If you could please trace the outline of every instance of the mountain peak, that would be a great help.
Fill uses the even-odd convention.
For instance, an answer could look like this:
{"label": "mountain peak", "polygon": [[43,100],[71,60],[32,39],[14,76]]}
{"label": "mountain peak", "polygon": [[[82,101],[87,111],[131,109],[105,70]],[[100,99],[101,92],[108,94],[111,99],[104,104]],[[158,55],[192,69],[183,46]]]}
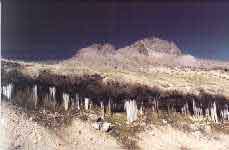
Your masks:
{"label": "mountain peak", "polygon": [[136,41],[135,43],[130,46],[130,48],[134,48],[138,50],[141,53],[146,54],[144,55],[149,55],[151,53],[156,52],[170,54],[177,55],[181,55],[182,53],[181,51],[174,42],[171,42],[154,37],[149,37],[151,38],[145,38],[141,40]]}

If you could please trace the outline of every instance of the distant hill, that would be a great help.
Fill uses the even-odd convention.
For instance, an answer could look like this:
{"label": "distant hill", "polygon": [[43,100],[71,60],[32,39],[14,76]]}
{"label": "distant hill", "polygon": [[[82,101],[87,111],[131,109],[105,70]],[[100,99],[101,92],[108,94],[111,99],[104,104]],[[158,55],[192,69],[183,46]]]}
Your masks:
{"label": "distant hill", "polygon": [[194,56],[188,54],[184,54],[173,41],[170,42],[159,38],[153,37],[149,37],[151,38],[146,38],[139,40],[128,46],[122,48],[116,49],[114,45],[108,43],[102,44],[94,44],[88,47],[78,50],[74,56],[70,60],[72,61],[77,60],[87,65],[101,67],[105,66],[125,69],[138,70],[138,68],[146,68],[152,66],[156,66],[179,67],[186,67],[208,69],[219,69],[229,68],[227,62],[208,60],[195,58]]}

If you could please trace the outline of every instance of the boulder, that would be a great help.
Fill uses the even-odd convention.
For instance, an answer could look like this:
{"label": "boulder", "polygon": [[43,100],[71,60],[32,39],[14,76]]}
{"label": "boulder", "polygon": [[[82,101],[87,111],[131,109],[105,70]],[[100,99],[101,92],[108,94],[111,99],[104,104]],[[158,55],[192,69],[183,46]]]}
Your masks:
{"label": "boulder", "polygon": [[111,123],[105,122],[102,124],[101,130],[104,132],[106,132],[110,131],[111,127]]}
{"label": "boulder", "polygon": [[96,129],[96,130],[100,130],[104,132],[107,132],[111,130],[111,123],[107,122],[105,122],[102,118],[98,118],[96,122],[92,124],[92,127]]}

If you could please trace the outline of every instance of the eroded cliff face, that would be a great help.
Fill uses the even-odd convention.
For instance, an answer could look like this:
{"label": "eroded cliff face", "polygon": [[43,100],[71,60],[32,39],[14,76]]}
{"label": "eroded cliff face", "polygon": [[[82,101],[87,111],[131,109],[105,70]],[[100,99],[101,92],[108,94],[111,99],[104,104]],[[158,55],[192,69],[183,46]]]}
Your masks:
{"label": "eroded cliff face", "polygon": [[187,94],[181,93],[177,91],[162,91],[156,87],[152,88],[138,84],[121,84],[123,83],[109,81],[105,83],[103,81],[103,77],[97,74],[93,75],[87,75],[79,77],[55,75],[46,71],[42,72],[36,77],[32,78],[22,74],[16,68],[20,66],[11,65],[11,69],[2,68],[2,80],[1,95],[3,99],[22,106],[28,109],[48,109],[55,112],[56,111],[89,110],[95,108],[99,108],[103,112],[108,113],[123,112],[127,112],[127,119],[130,123],[136,120],[139,115],[144,115],[144,111],[165,111],[166,113],[179,112],[185,115],[191,115],[198,118],[206,117],[215,122],[220,122],[225,120],[229,120],[229,101],[223,95],[211,95],[201,91],[199,95]]}

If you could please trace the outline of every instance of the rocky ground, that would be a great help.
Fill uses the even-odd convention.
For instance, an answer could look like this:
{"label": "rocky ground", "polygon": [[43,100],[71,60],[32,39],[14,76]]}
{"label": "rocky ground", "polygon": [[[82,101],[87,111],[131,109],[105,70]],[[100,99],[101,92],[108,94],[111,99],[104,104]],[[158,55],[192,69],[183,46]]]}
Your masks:
{"label": "rocky ground", "polygon": [[[0,150],[13,149],[38,150],[43,149],[52,150],[79,149],[83,150],[110,149],[125,149],[124,146],[108,133],[103,132],[95,129],[90,121],[85,121],[75,118],[68,126],[55,129],[51,129],[40,125],[27,116],[25,112],[21,111],[18,107],[12,105],[4,102],[1,106],[0,131]],[[163,125],[148,125],[140,132],[136,134],[137,143],[136,144],[138,149],[151,150],[151,149],[160,150],[168,149],[175,150],[187,150],[191,149],[196,150],[210,149],[219,150],[225,150],[229,149],[229,135],[221,132],[213,132],[208,126],[204,126],[204,128],[200,129],[200,124],[196,125],[190,125],[188,130],[182,130],[171,126],[170,124],[163,120]]]}
{"label": "rocky ground", "polygon": [[148,129],[146,131],[139,134],[140,139],[139,141],[139,145],[141,149],[148,150],[153,150],[151,149],[159,150],[163,150],[167,149],[174,150],[228,150],[229,148],[229,135],[220,134],[214,133],[215,134],[207,133],[202,133],[198,130],[190,132],[184,132],[180,130],[174,128],[168,125],[169,126],[163,127],[159,127],[155,128],[155,127]]}
{"label": "rocky ground", "polygon": [[46,128],[42,126],[28,118],[26,114],[19,109],[12,105],[3,103],[1,107],[0,138],[0,149],[3,150],[13,149],[34,150],[43,150],[44,148],[47,150],[59,150],[76,149],[87,150],[89,149],[94,150],[99,149],[97,150],[106,149],[120,149],[120,145],[117,144],[116,140],[109,135],[103,132],[98,131],[92,128],[92,125],[88,122],[84,122],[78,119],[73,120],[71,124],[67,127],[63,127],[55,130]]}

